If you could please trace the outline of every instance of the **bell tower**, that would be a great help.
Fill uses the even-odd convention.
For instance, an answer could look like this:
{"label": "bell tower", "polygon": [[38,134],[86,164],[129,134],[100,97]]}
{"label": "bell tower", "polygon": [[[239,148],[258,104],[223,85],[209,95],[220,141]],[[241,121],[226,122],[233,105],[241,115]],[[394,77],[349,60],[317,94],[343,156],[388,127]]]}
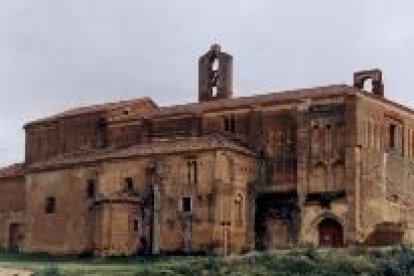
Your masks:
{"label": "bell tower", "polygon": [[233,93],[232,88],[232,56],[226,53],[221,51],[221,47],[217,44],[213,44],[208,52],[199,58],[199,102],[208,101],[218,99],[231,98]]}

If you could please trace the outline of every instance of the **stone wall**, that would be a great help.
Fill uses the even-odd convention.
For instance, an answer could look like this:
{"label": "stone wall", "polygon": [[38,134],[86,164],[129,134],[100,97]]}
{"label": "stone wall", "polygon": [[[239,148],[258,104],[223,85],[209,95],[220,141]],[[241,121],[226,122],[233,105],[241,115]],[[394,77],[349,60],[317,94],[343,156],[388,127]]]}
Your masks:
{"label": "stone wall", "polygon": [[[13,231],[18,231],[16,238],[17,244],[20,248],[23,244],[25,236],[25,225],[26,227],[25,212],[26,208],[24,178],[24,176],[0,178],[0,193],[1,197],[0,204],[0,248],[7,248],[13,245],[12,236],[14,235]],[[13,225],[17,225],[18,229],[13,230]]]}
{"label": "stone wall", "polygon": [[32,163],[52,158],[61,155],[85,151],[92,151],[104,147],[123,147],[142,142],[144,132],[141,131],[145,128],[140,120],[135,120],[134,117],[149,111],[156,109],[153,102],[146,98],[132,101],[76,109],[48,118],[30,123],[25,126],[26,136],[26,163]]}
{"label": "stone wall", "polygon": [[360,97],[358,101],[358,125],[359,129],[358,141],[361,146],[360,179],[361,186],[360,191],[360,200],[358,213],[359,219],[359,242],[371,244],[383,244],[407,242],[413,242],[412,237],[413,228],[411,206],[413,202],[412,192],[413,150],[414,141],[412,134],[414,127],[413,115],[408,112],[404,112],[380,102]]}
{"label": "stone wall", "polygon": [[[29,217],[26,244],[26,251],[57,253],[92,253],[103,255],[127,255],[147,250],[153,253],[162,252],[198,252],[202,251],[237,252],[251,248],[251,225],[248,219],[248,187],[252,184],[254,177],[254,163],[251,158],[228,151],[217,151],[213,150],[179,155],[165,155],[104,161],[98,164],[69,169],[32,173],[26,175],[28,216]],[[92,181],[97,185],[93,198],[88,197],[88,184]],[[55,210],[51,213],[47,212],[48,197],[55,200]],[[148,171],[154,165],[154,174]],[[186,200],[190,200],[189,206],[184,206]],[[227,231],[225,239],[222,231]]]}
{"label": "stone wall", "polygon": [[31,252],[68,253],[93,253],[94,206],[94,199],[88,197],[87,187],[89,179],[95,179],[99,169],[96,167],[83,167],[81,168],[67,169],[34,173],[29,173],[26,177],[27,230],[27,234],[25,246],[25,250]]}

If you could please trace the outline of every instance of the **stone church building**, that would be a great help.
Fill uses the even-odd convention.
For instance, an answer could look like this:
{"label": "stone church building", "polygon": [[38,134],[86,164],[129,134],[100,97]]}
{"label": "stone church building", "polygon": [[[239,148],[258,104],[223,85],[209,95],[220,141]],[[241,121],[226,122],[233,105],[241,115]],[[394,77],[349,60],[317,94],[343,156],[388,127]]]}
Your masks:
{"label": "stone church building", "polygon": [[174,106],[160,107],[150,97],[74,109],[24,125],[26,144],[25,162],[0,169],[0,246],[30,252],[111,255],[208,252],[218,254],[240,253],[258,249],[269,249],[298,244],[339,247],[356,244],[367,245],[381,245],[413,242],[414,236],[414,110],[385,98],[381,70],[355,72],[353,85],[335,85],[233,98],[232,81],[232,57],[215,44],[199,60],[199,81],[198,102]]}

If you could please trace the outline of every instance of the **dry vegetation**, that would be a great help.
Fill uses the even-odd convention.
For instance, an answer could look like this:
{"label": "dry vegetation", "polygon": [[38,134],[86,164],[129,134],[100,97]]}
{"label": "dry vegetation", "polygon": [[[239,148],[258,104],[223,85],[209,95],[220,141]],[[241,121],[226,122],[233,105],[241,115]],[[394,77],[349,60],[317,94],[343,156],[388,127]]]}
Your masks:
{"label": "dry vegetation", "polygon": [[35,272],[35,275],[207,275],[308,275],[385,275],[389,276],[400,275],[414,275],[414,248],[405,246],[370,249],[353,248],[340,250],[330,250],[307,248],[255,253],[251,253],[247,255],[230,257],[224,259],[212,257],[165,257],[110,259],[85,259],[62,257],[54,257],[12,254],[8,253],[0,256],[0,266],[29,269]]}

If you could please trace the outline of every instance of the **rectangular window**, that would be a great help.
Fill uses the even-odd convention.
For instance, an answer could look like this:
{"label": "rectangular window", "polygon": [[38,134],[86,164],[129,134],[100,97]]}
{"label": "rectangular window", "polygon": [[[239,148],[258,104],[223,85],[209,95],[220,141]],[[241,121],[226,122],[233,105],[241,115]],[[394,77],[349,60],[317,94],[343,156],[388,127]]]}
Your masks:
{"label": "rectangular window", "polygon": [[195,185],[198,181],[198,176],[197,161],[193,160],[192,162],[193,170],[193,183],[195,183]]}
{"label": "rectangular window", "polygon": [[45,207],[45,213],[48,214],[52,214],[56,212],[56,201],[55,197],[48,197],[46,198]]}
{"label": "rectangular window", "polygon": [[185,197],[182,197],[181,202],[181,208],[182,212],[187,213],[191,213],[192,211],[192,201],[191,197],[187,197],[189,196]]}
{"label": "rectangular window", "polygon": [[237,132],[236,131],[236,122],[235,115],[233,114],[231,114],[230,119],[230,131],[233,133]]}
{"label": "rectangular window", "polygon": [[136,218],[133,222],[133,226],[134,232],[138,232],[139,228],[139,223],[137,219]]}
{"label": "rectangular window", "polygon": [[96,190],[95,180],[93,179],[89,179],[87,182],[87,198],[91,199],[95,198]]}
{"label": "rectangular window", "polygon": [[198,181],[198,174],[197,161],[195,160],[188,160],[187,163],[187,179],[189,184],[196,184]]}
{"label": "rectangular window", "polygon": [[96,124],[96,145],[98,149],[105,148],[107,144],[107,122],[105,118],[101,117],[102,118],[99,118]]}
{"label": "rectangular window", "polygon": [[230,121],[228,117],[224,117],[224,131],[230,131]]}
{"label": "rectangular window", "polygon": [[209,193],[207,196],[208,206],[208,218],[209,222],[213,222],[214,220],[214,197],[213,193]]}
{"label": "rectangular window", "polygon": [[224,117],[224,131],[229,132],[235,133],[236,131],[236,123],[235,114],[231,114],[229,115]]}
{"label": "rectangular window", "polygon": [[394,124],[390,124],[389,129],[389,148],[391,149],[395,149],[397,145],[396,144],[397,128],[398,127]]}
{"label": "rectangular window", "polygon": [[134,185],[132,177],[126,177],[124,183],[125,181],[125,190],[129,192],[132,192],[134,189]]}

